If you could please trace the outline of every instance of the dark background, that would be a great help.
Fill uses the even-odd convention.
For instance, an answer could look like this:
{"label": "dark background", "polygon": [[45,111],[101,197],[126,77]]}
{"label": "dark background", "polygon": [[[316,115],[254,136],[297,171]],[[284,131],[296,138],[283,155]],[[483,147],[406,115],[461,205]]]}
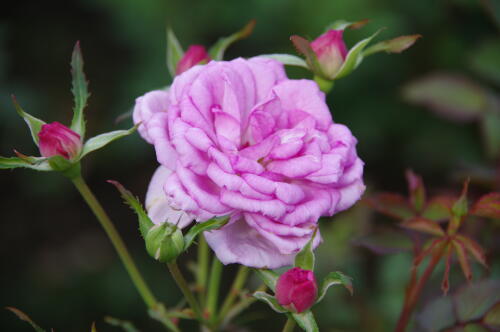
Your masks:
{"label": "dark background", "polygon": [[[0,10],[0,155],[10,156],[14,148],[30,156],[38,154],[23,120],[18,117],[10,101],[13,92],[26,111],[49,122],[56,120],[69,125],[72,106],[70,86],[69,60],[74,43],[80,39],[92,95],[86,112],[88,137],[107,131],[130,127],[131,119],[115,125],[116,117],[132,108],[136,97],[171,83],[165,64],[165,27],[171,25],[185,49],[193,43],[209,46],[220,37],[236,31],[252,18],[258,20],[253,36],[230,47],[225,58],[248,57],[264,53],[295,53],[288,36],[296,34],[313,39],[331,22],[338,19],[356,20],[370,18],[372,22],[361,30],[345,32],[348,47],[382,27],[386,27],[379,40],[417,32],[424,36],[410,50],[398,55],[376,54],[366,59],[352,75],[339,81],[328,98],[335,121],[348,125],[359,140],[358,153],[366,163],[365,177],[369,192],[383,190],[406,191],[404,170],[410,167],[423,175],[432,192],[446,188],[458,193],[460,185],[455,174],[465,166],[490,167],[495,164],[485,156],[478,127],[473,123],[454,123],[438,117],[421,107],[409,105],[401,96],[401,89],[408,82],[434,70],[457,72],[476,77],[470,67],[474,50],[486,39],[498,38],[498,28],[479,1],[471,0],[323,0],[311,1],[281,0],[229,1],[82,0],[78,1],[20,1],[3,4]],[[140,299],[111,246],[97,222],[68,180],[59,174],[20,170],[0,172],[1,195],[0,224],[1,287],[0,306],[17,306],[42,326],[60,331],[88,331],[95,320],[99,331],[119,331],[103,322],[105,314],[131,320],[143,331],[159,330],[159,325],[149,320]],[[363,206],[322,223],[325,241],[318,251],[320,259],[320,275],[330,270],[341,270],[354,277],[356,294],[351,299],[344,290],[337,289],[315,310],[324,331],[389,331],[397,319],[411,260],[409,253],[377,257],[366,249],[353,246],[352,240],[372,229],[376,220]],[[181,298],[165,268],[147,256],[133,215],[105,179],[117,179],[140,197],[144,197],[149,180],[157,165],[152,147],[135,134],[90,155],[83,163],[85,176],[114,221],[159,299],[172,306]],[[263,331],[278,331],[284,320],[265,306],[256,304],[243,317],[242,324]],[[0,310],[0,331],[30,331],[30,327],[7,311]],[[454,268],[452,282],[458,285],[465,281]],[[289,71],[292,76],[305,76],[307,72],[298,69]],[[235,267],[230,266],[225,275],[228,284]],[[491,273],[498,275],[498,260],[493,262]],[[477,193],[485,193],[489,188],[476,187]],[[475,267],[475,276],[484,275],[484,271]],[[186,261],[194,258],[191,253],[185,256]],[[491,234],[487,243],[495,242]]]}

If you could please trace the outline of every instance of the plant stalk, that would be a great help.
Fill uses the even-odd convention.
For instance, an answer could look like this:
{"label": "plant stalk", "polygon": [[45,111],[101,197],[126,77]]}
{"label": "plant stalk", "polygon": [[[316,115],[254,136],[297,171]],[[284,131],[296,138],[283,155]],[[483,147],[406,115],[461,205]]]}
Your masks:
{"label": "plant stalk", "polygon": [[288,318],[284,327],[283,328],[282,332],[292,332],[294,330],[295,324],[296,324],[294,319],[292,317],[288,317]]}
{"label": "plant stalk", "polygon": [[[120,235],[100,203],[95,196],[82,177],[79,175],[71,178],[73,183],[100,223],[113,245],[135,286],[145,303],[150,309],[154,310],[159,307],[156,299],[137,268]],[[164,324],[166,327],[173,331],[180,331],[169,319],[165,319]]]}

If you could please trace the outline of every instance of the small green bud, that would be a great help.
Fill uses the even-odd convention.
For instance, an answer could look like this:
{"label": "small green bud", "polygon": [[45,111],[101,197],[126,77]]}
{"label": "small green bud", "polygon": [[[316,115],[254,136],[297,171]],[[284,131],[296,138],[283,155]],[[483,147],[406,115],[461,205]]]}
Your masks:
{"label": "small green bud", "polygon": [[150,256],[163,263],[173,262],[181,253],[184,249],[184,240],[182,232],[178,227],[165,221],[164,223],[151,227],[145,236],[146,248]]}

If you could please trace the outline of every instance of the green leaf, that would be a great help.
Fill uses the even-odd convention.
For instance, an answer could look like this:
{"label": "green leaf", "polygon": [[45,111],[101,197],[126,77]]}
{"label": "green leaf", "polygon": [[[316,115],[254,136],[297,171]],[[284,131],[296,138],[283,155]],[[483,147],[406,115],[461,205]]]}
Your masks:
{"label": "green leaf", "polygon": [[491,160],[500,156],[500,100],[497,100],[498,106],[497,108],[490,109],[484,113],[484,115],[481,120],[481,126],[487,153]]}
{"label": "green leaf", "polygon": [[21,167],[26,168],[34,169],[40,171],[53,171],[46,157],[26,157],[29,159],[17,157],[11,157],[9,158],[0,156],[0,169],[12,169]]}
{"label": "green leaf", "polygon": [[319,329],[315,320],[313,313],[309,310],[306,311],[301,313],[293,313],[291,314],[297,323],[301,328],[307,332],[319,332]]}
{"label": "green leaf", "polygon": [[317,233],[318,229],[316,227],[313,234],[310,239],[307,243],[302,249],[295,257],[294,265],[295,267],[299,267],[304,270],[308,270],[312,271],[314,270],[315,256],[313,250],[313,241]]}
{"label": "green leaf", "polygon": [[132,210],[137,214],[139,221],[139,229],[142,237],[145,239],[148,232],[154,224],[146,213],[138,199],[128,190],[122,185],[117,181],[112,180],[108,180],[107,182],[113,184],[117,189],[120,193],[126,204],[129,205]]}
{"label": "green leaf", "polygon": [[400,53],[412,46],[418,39],[423,36],[416,34],[414,35],[407,35],[398,37],[393,39],[382,41],[366,49],[363,53],[364,57],[378,52],[384,51],[388,53]]}
{"label": "green leaf", "polygon": [[273,271],[268,269],[255,269],[255,270],[261,279],[266,285],[268,287],[274,292],[279,275]]}
{"label": "green leaf", "polygon": [[469,182],[470,180],[468,179],[464,182],[462,191],[460,197],[456,200],[451,209],[452,214],[452,218],[450,220],[448,227],[448,234],[455,234],[458,229],[461,225],[465,216],[468,214],[468,205],[467,194]]}
{"label": "green leaf", "polygon": [[273,59],[278,61],[286,65],[302,67],[308,69],[310,69],[309,68],[306,62],[301,58],[294,55],[288,54],[262,54],[264,55],[259,55],[259,57],[263,57]]}
{"label": "green leaf", "polygon": [[237,41],[248,37],[252,33],[255,26],[256,22],[255,20],[251,20],[240,30],[227,37],[220,38],[210,49],[209,52],[210,57],[214,60],[219,61],[223,60],[223,57],[226,50],[230,45]]}
{"label": "green leaf", "polygon": [[187,233],[184,238],[185,242],[184,250],[187,250],[192,244],[197,235],[204,231],[208,231],[218,229],[224,226],[229,220],[228,216],[213,218],[207,221],[202,223],[198,223],[194,226],[190,228],[190,229]]}
{"label": "green leaf", "polygon": [[310,45],[310,42],[304,38],[297,35],[293,35],[289,38],[297,50],[298,53],[303,54],[306,58],[306,62],[308,67],[314,73],[319,76],[325,79],[328,79],[322,70],[317,58],[316,54]]}
{"label": "green leaf", "polygon": [[113,141],[131,134],[134,133],[138,126],[139,125],[135,125],[135,126],[127,130],[118,130],[101,134],[91,138],[84,144],[80,158],[81,159],[86,155],[105,146]]}
{"label": "green leaf", "polygon": [[45,330],[40,327],[34,322],[33,322],[29,316],[20,310],[16,308],[12,307],[6,307],[4,308],[15,314],[19,319],[29,323],[36,332],[45,332]]}
{"label": "green leaf", "polygon": [[359,66],[363,59],[363,50],[370,42],[381,30],[381,29],[372,34],[371,36],[360,41],[350,49],[348,53],[344,62],[337,73],[334,79],[338,79],[348,75]]}
{"label": "green leaf", "polygon": [[275,311],[279,313],[284,313],[289,312],[279,304],[275,297],[271,295],[264,292],[258,291],[253,294],[254,297],[260,301],[261,301],[267,304]]}
{"label": "green leaf", "polygon": [[176,69],[179,62],[183,56],[184,52],[176,36],[171,28],[167,28],[167,53],[166,51],[167,59],[167,67],[170,73],[172,78],[176,76]]}
{"label": "green leaf", "polygon": [[125,320],[123,320],[109,316],[106,316],[104,319],[106,323],[107,323],[113,326],[119,327],[126,332],[139,332],[139,330],[134,326],[132,322]]}
{"label": "green leaf", "polygon": [[30,130],[31,135],[33,140],[38,147],[39,138],[38,135],[39,131],[40,133],[41,128],[45,123],[45,122],[37,118],[32,116],[24,111],[17,101],[16,97],[13,94],[11,97],[15,108],[18,114],[24,119]]}
{"label": "green leaf", "polygon": [[461,122],[472,121],[481,117],[489,105],[489,98],[487,90],[480,85],[464,76],[447,73],[434,73],[407,84],[403,89],[403,97],[409,102],[424,106],[439,115],[453,121]]}
{"label": "green leaf", "polygon": [[85,123],[83,111],[87,104],[87,101],[90,95],[88,91],[88,84],[83,69],[84,64],[79,41],[75,44],[72,56],[71,63],[72,85],[72,91],[74,98],[74,112],[71,125],[71,129],[78,133],[83,141],[85,134]]}
{"label": "green leaf", "polygon": [[369,23],[369,19],[365,19],[359,21],[351,22],[343,20],[339,20],[335,21],[329,25],[327,26],[325,30],[344,30],[348,28],[354,29],[358,29]]}
{"label": "green leaf", "polygon": [[463,322],[471,321],[482,317],[495,305],[500,301],[500,280],[488,279],[470,285],[460,290],[454,297],[455,311],[457,315],[457,320]]}
{"label": "green leaf", "polygon": [[353,293],[352,279],[349,277],[338,271],[336,272],[330,272],[324,279],[321,286],[316,303],[320,302],[326,294],[329,287],[335,285],[341,285],[345,287],[352,295]]}
{"label": "green leaf", "polygon": [[490,330],[480,324],[474,323],[470,324],[468,324],[463,328],[463,332],[490,332]]}

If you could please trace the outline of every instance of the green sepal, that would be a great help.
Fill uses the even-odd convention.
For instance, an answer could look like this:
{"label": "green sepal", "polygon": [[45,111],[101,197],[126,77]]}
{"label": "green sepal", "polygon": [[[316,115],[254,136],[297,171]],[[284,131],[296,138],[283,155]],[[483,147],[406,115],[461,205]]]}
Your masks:
{"label": "green sepal", "polygon": [[388,40],[381,41],[370,47],[366,49],[363,53],[364,57],[375,53],[384,51],[388,53],[400,53],[412,46],[418,39],[423,36],[416,34],[414,35],[409,35],[401,36]]}
{"label": "green sepal", "polygon": [[219,61],[223,60],[223,57],[226,50],[230,45],[239,40],[246,38],[250,36],[255,26],[256,22],[255,20],[251,20],[240,30],[236,32],[229,36],[221,38],[209,49],[209,54],[210,58],[214,60]]}
{"label": "green sepal", "polygon": [[67,177],[71,179],[75,178],[81,174],[81,167],[79,162],[72,161],[65,158],[59,155],[56,155],[48,158],[48,162],[52,170],[60,172]]}
{"label": "green sepal", "polygon": [[354,46],[350,49],[348,53],[344,62],[335,76],[335,80],[341,78],[349,74],[359,66],[363,59],[363,50],[370,42],[382,29],[380,29],[369,37],[364,39],[360,41]]}
{"label": "green sepal", "polygon": [[49,164],[47,158],[43,157],[26,157],[28,156],[22,157],[0,157],[0,169],[7,169],[22,168],[28,168],[40,171],[51,171],[53,170]]}
{"label": "green sepal", "polygon": [[297,35],[293,35],[289,38],[293,44],[298,52],[299,53],[304,55],[306,59],[307,66],[314,74],[323,78],[328,79],[324,73],[318,60],[316,54],[310,45],[310,42],[304,38]]}
{"label": "green sepal", "polygon": [[78,133],[83,141],[85,134],[85,121],[83,112],[87,104],[87,101],[90,95],[88,91],[88,84],[83,69],[84,64],[79,41],[74,45],[71,62],[72,86],[71,90],[74,97],[74,102],[73,117],[70,128],[74,131]]}
{"label": "green sepal", "polygon": [[151,227],[147,233],[145,238],[146,248],[150,256],[163,263],[169,263],[175,260],[184,250],[184,241],[182,231],[175,225],[169,223],[169,222],[165,222]]}
{"label": "green sepal", "polygon": [[271,270],[267,269],[255,269],[260,278],[264,283],[267,287],[268,287],[274,292],[279,275],[275,272]]}
{"label": "green sepal", "polygon": [[259,291],[253,294],[254,297],[260,301],[261,301],[267,304],[275,311],[279,313],[286,313],[289,311],[280,305],[275,297],[265,292]]}
{"label": "green sepal", "polygon": [[343,20],[339,20],[335,21],[327,26],[325,30],[327,31],[330,30],[344,30],[348,28],[354,29],[358,29],[362,27],[368,23],[369,21],[368,19],[364,19],[359,21],[351,22]]}
{"label": "green sepal", "polygon": [[184,238],[185,243],[184,244],[184,250],[187,250],[191,246],[195,239],[197,235],[203,232],[218,229],[224,226],[229,220],[228,216],[223,217],[213,218],[207,221],[202,223],[198,223],[194,226],[190,228],[190,229],[186,234]]}
{"label": "green sepal", "polygon": [[140,332],[134,325],[132,322],[126,320],[122,320],[114,317],[108,316],[104,316],[104,321],[108,324],[116,327],[120,327],[123,331],[128,332]]}
{"label": "green sepal", "polygon": [[258,56],[261,57],[273,59],[278,61],[285,65],[301,67],[306,69],[310,69],[309,68],[306,62],[301,58],[297,56],[289,54],[263,54]]}
{"label": "green sepal", "polygon": [[176,69],[179,62],[183,56],[184,52],[176,36],[171,28],[167,28],[167,49],[166,53],[167,61],[167,67],[172,78],[176,77]]}
{"label": "green sepal", "polygon": [[17,101],[16,97],[13,95],[11,96],[13,104],[18,114],[24,119],[30,130],[31,135],[34,142],[38,147],[39,141],[38,133],[39,133],[41,129],[41,128],[45,123],[45,122],[25,112],[22,108]]}
{"label": "green sepal", "polygon": [[315,237],[317,233],[317,227],[310,239],[307,243],[302,249],[295,257],[294,266],[300,268],[304,270],[308,270],[312,271],[314,270],[315,258],[313,250],[313,242]]}
{"label": "green sepal", "polygon": [[124,200],[127,205],[137,214],[139,222],[139,229],[142,237],[145,239],[148,232],[154,225],[154,224],[149,217],[139,201],[135,196],[120,183],[117,181],[111,180],[107,180],[108,183],[113,184],[120,193],[121,196]]}
{"label": "green sepal", "polygon": [[319,329],[313,314],[310,310],[308,310],[301,313],[291,313],[292,316],[297,323],[301,328],[307,332],[319,332]]}
{"label": "green sepal", "polygon": [[321,286],[319,290],[318,299],[317,297],[316,303],[320,302],[325,296],[329,287],[335,285],[341,285],[345,287],[352,295],[353,293],[352,279],[342,273],[337,271],[338,272],[331,272],[324,278]]}
{"label": "green sepal", "polygon": [[83,147],[81,152],[80,159],[86,155],[105,146],[113,141],[118,139],[129,135],[135,132],[138,126],[138,124],[127,130],[118,130],[105,133],[95,136],[86,141]]}
{"label": "green sepal", "polygon": [[45,332],[45,330],[43,329],[34,322],[32,320],[29,316],[20,310],[16,308],[12,307],[6,307],[4,308],[15,314],[19,319],[28,323],[29,323],[36,332]]}

